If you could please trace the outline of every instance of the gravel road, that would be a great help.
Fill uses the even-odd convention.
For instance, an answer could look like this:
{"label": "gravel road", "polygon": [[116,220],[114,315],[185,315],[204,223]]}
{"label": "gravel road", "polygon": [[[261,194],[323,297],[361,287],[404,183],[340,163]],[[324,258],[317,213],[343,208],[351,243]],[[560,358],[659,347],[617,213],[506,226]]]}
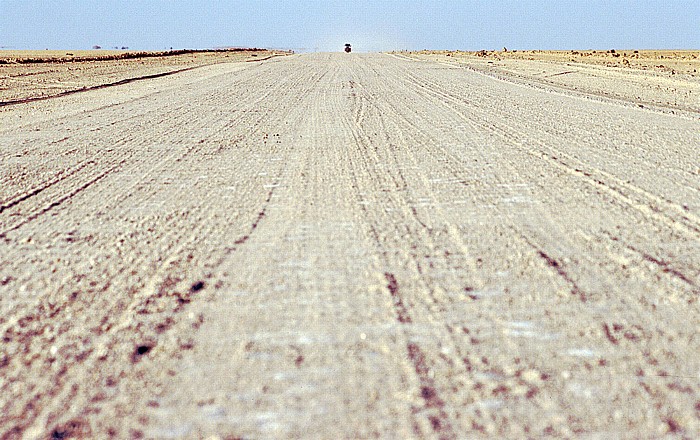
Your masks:
{"label": "gravel road", "polygon": [[569,437],[614,438],[698,437],[700,433],[700,115],[689,111],[675,114],[523,81],[509,82],[464,67],[381,54],[307,54],[250,63],[215,64],[176,74],[62,97],[0,108],[0,415],[0,438],[194,438],[486,438]]}

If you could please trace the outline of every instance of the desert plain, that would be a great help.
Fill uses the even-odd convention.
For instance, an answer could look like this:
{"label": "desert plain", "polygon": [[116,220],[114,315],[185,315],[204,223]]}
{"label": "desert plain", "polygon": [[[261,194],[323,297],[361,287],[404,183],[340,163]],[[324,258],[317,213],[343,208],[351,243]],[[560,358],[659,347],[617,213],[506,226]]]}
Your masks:
{"label": "desert plain", "polygon": [[286,54],[272,51],[205,52],[124,58],[118,53],[49,53],[0,53],[0,438],[697,438],[700,434],[700,88],[698,51],[521,51]]}

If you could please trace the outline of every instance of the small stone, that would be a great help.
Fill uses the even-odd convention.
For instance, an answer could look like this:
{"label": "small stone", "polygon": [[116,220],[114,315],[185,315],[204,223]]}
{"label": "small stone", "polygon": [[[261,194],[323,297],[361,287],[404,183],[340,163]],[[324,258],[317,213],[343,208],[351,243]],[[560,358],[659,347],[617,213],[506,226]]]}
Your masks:
{"label": "small stone", "polygon": [[97,359],[102,360],[106,359],[109,354],[109,352],[108,347],[103,344],[101,344],[96,348],[95,353]]}
{"label": "small stone", "polygon": [[511,394],[515,396],[522,396],[526,395],[529,389],[526,386],[522,385],[516,385],[518,386],[514,386],[511,390]]}
{"label": "small stone", "polygon": [[41,427],[34,427],[27,429],[23,434],[28,437],[25,438],[40,438],[44,435],[47,435]]}
{"label": "small stone", "polygon": [[535,370],[527,370],[523,372],[521,376],[523,380],[529,383],[536,383],[540,382],[541,378],[541,374],[537,371]]}

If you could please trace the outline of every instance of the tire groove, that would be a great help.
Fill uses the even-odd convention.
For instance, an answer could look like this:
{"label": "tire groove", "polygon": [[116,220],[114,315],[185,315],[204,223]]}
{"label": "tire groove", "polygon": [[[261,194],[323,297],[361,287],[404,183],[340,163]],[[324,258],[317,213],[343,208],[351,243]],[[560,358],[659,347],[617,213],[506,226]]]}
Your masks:
{"label": "tire groove", "polygon": [[[414,321],[400,288],[396,275],[386,270],[383,275],[386,289],[390,297],[396,321],[402,326],[406,328],[405,333],[409,340],[406,344],[406,352],[412,369],[418,380],[418,393],[423,404],[421,408],[413,408],[414,417],[419,413],[424,413],[432,432],[441,439],[451,439],[456,438],[451,419],[445,408],[445,401],[440,395],[435,381],[432,377],[426,354],[417,342],[410,339],[410,330]],[[346,126],[352,135],[356,148],[360,148],[358,156],[365,170],[371,174],[372,167],[370,161],[385,164],[386,171],[385,176],[393,188],[389,190],[378,190],[385,193],[389,199],[394,199],[393,193],[402,194],[410,187],[401,169],[396,149],[388,134],[388,129],[383,120],[385,116],[379,108],[374,107],[380,117],[372,119],[379,123],[382,140],[386,145],[382,151],[376,146],[372,148],[371,141],[362,127],[362,119],[353,116]],[[360,210],[367,223],[369,233],[384,261],[390,261],[390,256],[383,242],[375,225],[377,221],[364,204],[359,203]],[[355,108],[375,105],[359,91],[352,97]],[[425,229],[429,230],[419,217],[416,210],[400,210]],[[419,437],[428,436],[422,430],[419,423],[414,419],[414,434]],[[361,188],[356,171],[351,171],[351,179],[355,188]],[[415,255],[411,261],[420,276],[424,277],[418,260]],[[433,296],[432,289],[428,288],[429,294],[433,301],[439,301]],[[364,115],[365,110],[359,110],[359,114],[368,117]],[[358,114],[358,110],[353,109],[352,115]],[[388,158],[382,159],[382,154],[387,154]],[[354,83],[353,89],[357,90],[357,84]],[[362,198],[356,191],[356,197]],[[413,232],[407,229],[406,234]],[[402,202],[392,201],[397,204]]]}
{"label": "tire groove", "polygon": [[0,214],[6,210],[12,208],[25,201],[37,195],[55,185],[62,182],[71,176],[77,173],[83,169],[88,165],[92,164],[96,164],[96,161],[90,160],[67,173],[59,173],[60,177],[58,177],[53,180],[43,183],[39,186],[25,194],[10,201],[4,202],[0,207]]}
{"label": "tire groove", "polygon": [[7,233],[14,231],[39,218],[48,212],[57,207],[70,200],[74,197],[92,186],[108,176],[113,172],[122,166],[125,161],[121,161],[121,162],[100,174],[86,183],[80,186],[65,196],[59,198],[35,213],[27,217],[22,221],[12,227],[0,232],[0,238],[7,238]]}
{"label": "tire groove", "polygon": [[[620,179],[599,169],[595,169],[591,172],[583,171],[584,163],[578,167],[570,166],[559,157],[566,156],[563,152],[554,150],[553,154],[541,150],[537,151],[524,148],[521,142],[517,140],[518,135],[502,124],[498,125],[491,124],[481,126],[499,135],[505,140],[522,151],[538,158],[544,159],[555,165],[559,166],[580,178],[591,186],[604,188],[608,193],[622,201],[628,206],[641,212],[645,215],[650,215],[660,220],[668,226],[678,229],[679,226],[695,237],[700,239],[700,219],[693,219],[691,214],[676,205],[666,201],[662,198],[653,195],[642,189],[625,183]],[[620,190],[592,176],[592,173],[598,173],[620,185],[640,194],[645,200],[644,206],[653,205],[652,201],[660,204],[664,204],[669,208],[678,211],[681,216],[679,221],[662,211],[651,211],[640,207],[638,203],[634,203],[630,197]],[[421,85],[422,90],[428,90],[434,97],[443,98],[437,100],[450,109],[466,121],[473,122],[464,113],[444,103],[442,99],[447,100],[458,106],[466,104],[457,97],[437,89],[434,83],[432,90]],[[552,149],[538,139],[530,138],[538,145],[546,150]],[[418,85],[418,80],[414,77],[411,82]]]}
{"label": "tire groove", "polygon": [[[170,273],[172,264],[184,258],[181,254],[190,249],[191,254],[197,254],[197,244],[201,239],[209,234],[216,223],[211,218],[200,228],[195,228],[189,240],[181,241],[173,238],[179,229],[170,227],[170,238],[164,237],[163,241],[173,241],[177,244],[168,248],[168,252],[171,256],[156,269],[156,274],[149,279],[144,287],[132,293],[131,301],[117,312],[112,324],[93,341],[93,345],[108,345],[117,342],[122,330],[130,329],[142,337],[141,333],[148,333],[148,328],[141,328],[142,321],[139,317],[135,321],[130,317],[154,315],[149,310],[157,305],[157,299],[161,297],[171,297],[179,301],[178,312],[182,310],[181,306],[192,302],[190,296],[171,292],[177,284],[185,280],[178,277],[172,278]],[[64,402],[69,396],[69,390],[65,385],[52,390],[52,403],[30,423],[35,427],[43,426],[45,422],[56,417],[51,408]],[[248,234],[258,228],[266,216],[267,206],[272,200],[275,186],[273,186],[264,199],[262,207],[253,221]],[[87,353],[89,367],[83,366],[71,375],[70,381],[74,385],[81,383],[81,374],[100,366],[94,354]],[[252,125],[257,127],[266,119],[273,115],[281,120],[295,108],[295,102],[275,113],[262,113],[254,124],[240,124],[246,127]],[[212,268],[223,263],[231,249],[221,247],[219,258],[212,262]],[[165,320],[158,324],[159,332],[168,331],[173,322]],[[190,213],[206,210],[206,203],[211,202],[211,198],[200,201],[199,209],[191,209]],[[198,151],[202,144],[197,144],[192,148],[186,150],[186,155]],[[82,395],[90,391],[90,387],[83,386]],[[280,165],[283,169],[290,161],[281,161]],[[171,156],[168,160],[171,165],[177,161]],[[246,154],[256,156],[253,149]],[[284,89],[284,84],[280,84],[279,88]],[[248,187],[255,188],[252,182]],[[303,99],[303,93],[297,100]],[[190,290],[194,291],[196,283]],[[256,96],[261,100],[265,97]],[[300,83],[304,79],[299,77]],[[253,132],[249,129],[246,133]],[[116,384],[120,381],[117,377]],[[164,162],[160,161],[162,167]]]}

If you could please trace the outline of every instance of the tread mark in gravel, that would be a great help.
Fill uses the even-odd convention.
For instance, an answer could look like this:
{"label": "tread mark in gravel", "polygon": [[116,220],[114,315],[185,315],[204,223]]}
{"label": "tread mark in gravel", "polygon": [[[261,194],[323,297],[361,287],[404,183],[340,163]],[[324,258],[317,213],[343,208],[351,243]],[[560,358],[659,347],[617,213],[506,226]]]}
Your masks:
{"label": "tread mark in gravel", "polygon": [[[426,363],[426,359],[425,355],[418,344],[410,341],[407,345],[408,356],[418,377],[420,388],[421,397],[425,403],[424,408],[435,412],[428,417],[434,432],[438,434],[440,439],[449,439],[456,438],[447,414],[444,410],[445,403],[439,395],[434,382],[430,375],[430,370]],[[387,283],[387,287],[392,297],[397,315],[397,320],[403,324],[411,324],[412,320],[404,304],[400,294],[398,283],[394,274],[386,271],[385,276]],[[414,431],[417,436],[423,436],[418,426],[414,426]]]}
{"label": "tread mark in gravel", "polygon": [[538,256],[546,262],[548,266],[555,270],[558,275],[570,286],[571,294],[579,297],[582,302],[587,302],[588,298],[586,293],[582,290],[563,267],[559,261],[549,255],[533,243],[526,237],[520,233],[518,233],[523,240],[527,244],[536,251]]}
{"label": "tread mark in gravel", "polygon": [[[653,256],[633,246],[627,244],[623,244],[626,248],[642,257],[644,260],[654,264],[660,268],[664,274],[666,273],[679,279],[692,287],[698,287],[698,285],[690,278],[682,272],[672,267],[669,262],[663,260]],[[620,238],[608,233],[605,234],[614,242],[621,242]]]}
{"label": "tread mark in gravel", "polygon": [[[234,243],[235,245],[239,245],[243,244],[249,240],[251,235],[257,228],[259,224],[266,214],[267,206],[271,200],[274,190],[274,188],[269,191],[269,192],[265,201],[262,209],[260,210],[256,219],[251,225],[249,233],[237,239]],[[235,251],[235,248],[231,249]]]}
{"label": "tread mark in gravel", "polygon": [[687,284],[693,287],[698,287],[695,283],[683,273],[671,267],[668,262],[657,258],[631,246],[626,246],[631,250],[641,255],[643,259],[654,264],[660,268],[661,268],[662,272],[667,273],[681,280]]}
{"label": "tread mark in gravel", "polygon": [[387,287],[391,295],[396,313],[397,315],[397,319],[400,323],[404,324],[412,322],[411,318],[404,304],[399,292],[398,285],[397,281],[395,277],[392,273],[386,272],[385,277],[387,281]]}
{"label": "tread mark in gravel", "polygon": [[113,167],[100,174],[93,179],[82,185],[70,193],[53,202],[46,207],[28,217],[23,221],[16,225],[0,233],[0,238],[4,238],[7,233],[18,229],[24,225],[36,219],[56,207],[57,207],[106,177],[126,162],[125,159]]}
{"label": "tread mark in gravel", "polygon": [[19,197],[14,200],[7,202],[0,206],[0,213],[15,206],[28,199],[35,196],[58,183],[77,173],[90,164],[97,164],[93,161],[89,161],[64,175],[65,172],[60,172],[56,178],[42,185]]}
{"label": "tread mark in gravel", "polygon": [[586,302],[587,300],[586,294],[582,292],[578,286],[564,269],[560,263],[555,259],[550,256],[542,250],[538,250],[538,255],[547,262],[548,266],[552,267],[571,287],[571,293],[579,297],[582,302]]}
{"label": "tread mark in gravel", "polygon": [[[428,416],[432,427],[433,431],[439,435],[441,439],[447,439],[456,438],[453,429],[448,419],[448,415],[444,410],[445,403],[440,397],[435,387],[434,381],[430,376],[430,372],[426,362],[424,353],[415,342],[409,342],[407,345],[408,354],[418,376],[421,392],[421,396],[425,404],[426,409],[435,410],[434,414]],[[416,435],[422,436],[422,433],[416,431]]]}
{"label": "tread mark in gravel", "polygon": [[618,345],[619,343],[618,339],[613,335],[608,325],[609,324],[603,324],[603,329],[607,339],[614,345]]}

